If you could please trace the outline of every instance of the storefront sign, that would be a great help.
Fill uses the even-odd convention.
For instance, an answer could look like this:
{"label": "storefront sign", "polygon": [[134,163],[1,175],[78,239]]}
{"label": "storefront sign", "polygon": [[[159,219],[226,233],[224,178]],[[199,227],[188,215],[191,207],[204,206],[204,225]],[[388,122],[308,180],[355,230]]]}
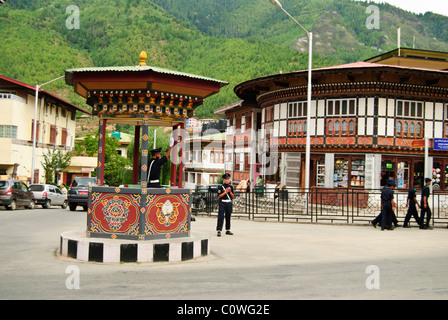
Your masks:
{"label": "storefront sign", "polygon": [[411,143],[412,148],[421,148],[425,147],[425,139],[421,139],[419,140],[413,140]]}
{"label": "storefront sign", "polygon": [[448,139],[434,139],[434,150],[439,150],[448,151]]}

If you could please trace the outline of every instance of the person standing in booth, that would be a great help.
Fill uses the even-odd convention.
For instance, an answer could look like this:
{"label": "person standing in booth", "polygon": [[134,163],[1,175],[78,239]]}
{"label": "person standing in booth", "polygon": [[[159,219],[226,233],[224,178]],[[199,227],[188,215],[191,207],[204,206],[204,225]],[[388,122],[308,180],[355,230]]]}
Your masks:
{"label": "person standing in booth", "polygon": [[232,185],[230,185],[230,175],[227,173],[223,175],[223,184],[218,187],[218,195],[219,205],[217,227],[217,236],[220,237],[224,222],[225,217],[225,226],[227,235],[234,235],[230,230],[231,225],[232,203],[233,198],[234,200],[234,189]]}
{"label": "person standing in booth", "polygon": [[161,148],[151,150],[152,158],[148,162],[148,169],[147,188],[161,188],[160,178],[161,170],[162,166],[168,161],[172,147],[171,143],[170,146],[165,156],[161,157]]}

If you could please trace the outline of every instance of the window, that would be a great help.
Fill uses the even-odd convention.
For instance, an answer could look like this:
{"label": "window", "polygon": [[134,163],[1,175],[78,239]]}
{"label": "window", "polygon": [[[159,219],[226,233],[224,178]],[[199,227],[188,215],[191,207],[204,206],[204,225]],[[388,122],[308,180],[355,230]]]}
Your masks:
{"label": "window", "polygon": [[344,159],[336,159],[335,161],[334,174],[334,186],[337,187],[347,187],[348,185],[348,177],[349,173],[348,168],[348,161]]}
{"label": "window", "polygon": [[330,120],[328,123],[328,128],[329,134],[333,134],[334,130],[334,125],[333,121]]}
{"label": "window", "polygon": [[0,126],[0,138],[11,138],[16,139],[17,137],[17,126],[1,125]]}
{"label": "window", "polygon": [[423,118],[423,104],[424,103],[420,102],[401,100],[397,100],[396,110],[397,116],[397,117],[418,118]]}
{"label": "window", "polygon": [[240,155],[238,152],[236,155],[235,153],[234,169],[235,171],[239,171],[240,169]]}
{"label": "window", "polygon": [[52,144],[56,144],[56,140],[57,130],[55,126],[51,126],[50,129],[50,143]]}
{"label": "window", "polygon": [[265,109],[265,122],[272,122],[274,117],[273,118],[274,114],[274,108],[272,107],[270,107]]}
{"label": "window", "polygon": [[398,120],[396,127],[397,135],[400,136],[401,136],[402,130],[402,123],[399,121]]}
{"label": "window", "polygon": [[302,136],[306,135],[307,126],[306,125],[306,121],[302,121],[298,120],[300,121],[290,121],[288,124],[288,132],[289,136]]}
{"label": "window", "polygon": [[63,128],[62,130],[61,145],[65,145],[63,146],[67,145],[67,129],[65,129]]}
{"label": "window", "polygon": [[352,136],[355,132],[355,123],[352,119],[349,123],[349,132]]}
{"label": "window", "polygon": [[[39,137],[40,123],[41,122],[37,121],[36,126],[36,141],[39,141]],[[32,120],[31,129],[31,140],[35,139],[34,138],[34,120]]]}
{"label": "window", "polygon": [[402,121],[397,121],[396,124],[396,136],[399,137],[417,138],[421,138],[423,136],[422,129],[422,123],[417,121],[404,120]]}
{"label": "window", "polygon": [[350,185],[353,187],[364,187],[365,185],[365,160],[363,159],[353,159],[351,163],[350,180],[351,181]]}
{"label": "window", "polygon": [[244,171],[250,171],[250,154],[248,153],[246,153],[245,156]]}
{"label": "window", "polygon": [[356,99],[339,99],[337,100],[327,100],[327,115],[330,116],[341,116],[356,115],[357,111],[356,104]]}
{"label": "window", "polygon": [[250,130],[252,127],[252,119],[251,115],[246,115],[245,122],[245,128],[246,130]]}
{"label": "window", "polygon": [[288,108],[288,118],[306,117],[307,115],[307,102],[295,102],[293,103],[289,103]]}

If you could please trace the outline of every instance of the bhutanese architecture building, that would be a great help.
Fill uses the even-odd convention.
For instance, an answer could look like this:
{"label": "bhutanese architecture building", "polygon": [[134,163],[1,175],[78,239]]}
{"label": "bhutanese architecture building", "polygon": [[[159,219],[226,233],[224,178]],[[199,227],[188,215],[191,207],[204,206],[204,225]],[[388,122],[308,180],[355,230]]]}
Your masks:
{"label": "bhutanese architecture building", "polygon": [[[353,188],[376,189],[384,185],[386,180],[391,178],[395,180],[398,188],[408,188],[414,179],[422,180],[425,176],[432,176],[434,189],[448,189],[448,151],[433,149],[433,139],[448,138],[448,53],[408,49],[400,49],[360,62],[312,70],[312,90],[311,123],[307,125],[307,70],[272,75],[246,81],[233,89],[241,101],[232,105],[219,108],[215,113],[228,119],[228,125],[225,151],[226,171],[231,173],[235,184],[244,179],[254,180],[261,174],[267,183],[280,183],[292,187],[304,187],[305,170],[310,170],[310,186],[326,188]],[[310,129],[311,143],[311,159],[310,168],[305,168],[306,134]],[[424,138],[429,138],[428,172],[424,173],[425,159]],[[265,170],[268,166],[277,170]]]}

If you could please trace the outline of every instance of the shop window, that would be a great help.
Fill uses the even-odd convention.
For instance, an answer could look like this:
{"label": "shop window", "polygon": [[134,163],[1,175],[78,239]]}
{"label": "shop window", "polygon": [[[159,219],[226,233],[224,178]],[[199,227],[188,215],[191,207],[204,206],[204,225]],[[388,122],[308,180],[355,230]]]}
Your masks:
{"label": "shop window", "polygon": [[325,187],[325,158],[321,158],[317,160],[317,179],[316,183],[317,187]]}
{"label": "shop window", "polygon": [[410,187],[409,180],[409,163],[407,162],[399,162],[397,166],[397,188],[408,188]]}
{"label": "shop window", "polygon": [[347,187],[348,185],[348,173],[349,173],[348,169],[348,165],[349,161],[344,159],[336,159],[335,161],[334,176],[334,186],[337,187]]}
{"label": "shop window", "polygon": [[364,187],[365,185],[365,160],[361,159],[357,159],[352,161],[351,166],[351,186],[354,187]]}
{"label": "shop window", "polygon": [[448,163],[446,166],[445,164],[444,177],[444,181],[445,189],[448,189]]}
{"label": "shop window", "polygon": [[436,161],[433,165],[432,176],[432,182],[433,190],[441,190],[441,186],[442,172],[441,167],[442,167],[440,163],[436,163]]}
{"label": "shop window", "polygon": [[413,181],[415,181],[419,183],[419,184],[421,188],[424,184],[424,162],[415,162],[414,165]]}
{"label": "shop window", "polygon": [[385,186],[388,180],[390,179],[395,180],[395,176],[394,163],[390,161],[384,161],[383,163],[382,161],[381,172],[381,186]]}

